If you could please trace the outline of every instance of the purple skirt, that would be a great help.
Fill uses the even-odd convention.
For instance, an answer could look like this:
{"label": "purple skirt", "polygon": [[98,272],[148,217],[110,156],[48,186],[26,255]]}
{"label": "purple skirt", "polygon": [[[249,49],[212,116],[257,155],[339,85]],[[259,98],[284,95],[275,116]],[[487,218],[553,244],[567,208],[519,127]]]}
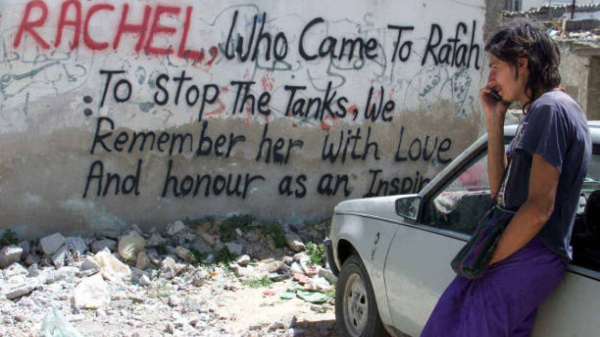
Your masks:
{"label": "purple skirt", "polygon": [[529,336],[538,307],[556,287],[566,271],[566,265],[563,260],[548,249],[541,240],[536,237],[532,241],[508,258],[491,266],[480,279],[470,280],[457,276],[442,295],[422,332],[421,337],[522,337]]}

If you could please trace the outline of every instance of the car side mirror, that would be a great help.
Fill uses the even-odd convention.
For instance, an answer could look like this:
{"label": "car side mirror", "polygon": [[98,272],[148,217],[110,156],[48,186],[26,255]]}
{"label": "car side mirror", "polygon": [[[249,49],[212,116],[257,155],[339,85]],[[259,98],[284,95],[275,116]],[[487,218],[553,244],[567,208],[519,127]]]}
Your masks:
{"label": "car side mirror", "polygon": [[396,213],[400,216],[408,218],[413,220],[417,220],[418,213],[422,198],[419,196],[407,196],[396,200]]}

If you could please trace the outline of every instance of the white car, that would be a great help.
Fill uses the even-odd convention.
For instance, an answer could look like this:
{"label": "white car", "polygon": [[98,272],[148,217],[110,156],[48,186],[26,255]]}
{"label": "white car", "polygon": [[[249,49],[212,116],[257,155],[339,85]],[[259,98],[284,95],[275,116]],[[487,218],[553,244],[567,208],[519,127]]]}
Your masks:
{"label": "white car", "polygon": [[[325,242],[330,267],[338,277],[335,304],[337,326],[342,336],[377,336],[390,334],[394,336],[419,336],[438,299],[455,276],[450,266],[451,260],[465,243],[490,203],[489,183],[487,176],[487,139],[484,135],[452,162],[418,194],[359,199],[342,202],[335,207],[329,238]],[[531,337],[600,336],[600,203],[600,122],[589,122],[593,145],[593,155],[581,194],[580,205],[573,234],[574,259],[560,285],[540,307]],[[505,131],[507,145],[516,131],[516,126],[506,126]],[[596,201],[587,203],[588,199]]]}

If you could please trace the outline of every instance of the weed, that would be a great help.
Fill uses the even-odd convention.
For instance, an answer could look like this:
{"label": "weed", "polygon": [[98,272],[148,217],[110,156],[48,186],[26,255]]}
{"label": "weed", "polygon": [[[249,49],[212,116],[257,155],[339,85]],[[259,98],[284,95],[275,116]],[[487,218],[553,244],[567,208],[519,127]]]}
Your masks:
{"label": "weed", "polygon": [[248,279],[243,280],[242,283],[244,285],[253,288],[267,287],[271,285],[273,282],[268,276],[265,275],[260,278]]}
{"label": "weed", "polygon": [[156,250],[159,255],[165,255],[167,253],[166,246],[165,244],[159,244],[156,246]]}
{"label": "weed", "polygon": [[273,238],[274,242],[276,248],[283,248],[286,243],[286,239],[282,227],[279,223],[275,222],[261,222],[259,227],[264,235],[269,235]]}
{"label": "weed", "polygon": [[228,266],[230,262],[234,261],[237,256],[236,254],[231,253],[227,247],[226,246],[221,249],[221,250],[216,253],[215,252],[213,263],[217,264],[221,263],[227,266]]}
{"label": "weed", "polygon": [[335,298],[336,289],[335,284],[334,284],[332,288],[324,293],[326,294],[329,298]]}
{"label": "weed", "polygon": [[201,265],[206,258],[207,254],[200,253],[197,249],[193,248],[191,248],[189,253],[188,256],[192,265],[197,266]]}
{"label": "weed", "polygon": [[324,245],[322,244],[317,245],[312,242],[307,242],[306,247],[307,253],[310,259],[310,260],[309,264],[313,265],[317,265],[324,266],[327,260]]}
{"label": "weed", "polygon": [[192,220],[187,217],[184,221],[183,221],[185,225],[193,229],[196,229],[203,224],[207,222],[211,224],[212,226],[215,222],[215,218],[211,216],[205,216],[207,217]]}
{"label": "weed", "polygon": [[16,245],[18,243],[18,239],[15,234],[11,229],[7,229],[3,234],[1,238],[0,239],[0,246]]}
{"label": "weed", "polygon": [[231,241],[235,239],[236,235],[235,228],[243,228],[248,226],[255,220],[254,216],[245,214],[247,215],[238,215],[230,217],[223,221],[219,227],[219,232],[222,242],[227,242]]}

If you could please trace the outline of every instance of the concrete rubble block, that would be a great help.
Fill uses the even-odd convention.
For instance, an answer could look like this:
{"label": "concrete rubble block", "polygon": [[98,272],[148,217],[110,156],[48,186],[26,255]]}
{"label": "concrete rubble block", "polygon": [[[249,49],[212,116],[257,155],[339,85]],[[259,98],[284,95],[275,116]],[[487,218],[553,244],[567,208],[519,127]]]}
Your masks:
{"label": "concrete rubble block", "polygon": [[254,267],[250,266],[246,267],[242,267],[236,264],[234,264],[230,265],[230,267],[233,271],[237,278],[255,278],[258,274]]}
{"label": "concrete rubble block", "polygon": [[155,249],[149,249],[146,253],[151,263],[156,266],[160,266],[160,259],[159,255]]}
{"label": "concrete rubble block", "polygon": [[122,259],[127,262],[135,262],[139,253],[143,251],[146,243],[144,238],[140,236],[136,235],[128,235],[121,238],[118,243],[118,252]]}
{"label": "concrete rubble block", "polygon": [[305,250],[305,245],[302,241],[300,237],[295,233],[290,231],[286,231],[285,233],[285,237],[287,245],[292,250],[297,253]]}
{"label": "concrete rubble block", "polygon": [[151,248],[153,248],[164,243],[166,240],[160,234],[156,233],[153,233],[146,244],[146,247]]}
{"label": "concrete rubble block", "polygon": [[133,223],[128,227],[126,232],[130,234],[128,235],[134,235],[136,234],[140,236],[144,236],[144,232],[142,230],[137,224]]}
{"label": "concrete rubble block", "polygon": [[78,256],[83,256],[84,254],[88,249],[88,247],[85,241],[80,237],[69,237],[67,238],[66,239],[66,244],[69,250],[73,252],[75,252],[80,255]]}
{"label": "concrete rubble block", "polygon": [[94,258],[97,263],[101,265],[101,273],[107,280],[115,282],[120,282],[125,278],[130,277],[132,273],[130,268],[126,265],[113,256],[108,250],[103,250],[95,255]]}
{"label": "concrete rubble block", "polygon": [[111,251],[115,250],[117,244],[116,241],[109,239],[104,239],[93,242],[91,245],[92,252],[95,254],[107,248]]}
{"label": "concrete rubble block", "polygon": [[161,261],[160,266],[161,271],[166,271],[171,270],[169,271],[174,271],[176,267],[176,261],[172,257],[168,256]]}
{"label": "concrete rubble block", "polygon": [[6,246],[0,250],[0,268],[5,268],[14,263],[20,261],[22,255],[24,250],[20,246],[9,245],[11,246]]}
{"label": "concrete rubble block", "polygon": [[281,261],[277,260],[275,261],[274,261],[267,263],[265,267],[269,274],[270,273],[275,273],[281,271],[286,271],[290,268]]}
{"label": "concrete rubble block", "polygon": [[72,303],[73,307],[77,309],[95,309],[109,307],[111,300],[111,290],[109,284],[105,282],[100,274],[95,275],[85,279],[76,286],[73,292]]}
{"label": "concrete rubble block", "polygon": [[251,259],[249,255],[242,255],[238,257],[235,262],[239,265],[243,267],[246,267],[249,263]]}
{"label": "concrete rubble block", "polygon": [[39,246],[42,252],[46,255],[50,255],[56,252],[59,248],[65,244],[66,240],[64,236],[60,233],[56,233],[49,236],[40,239]]}
{"label": "concrete rubble block", "polygon": [[39,281],[35,280],[34,281],[23,284],[16,285],[9,288],[4,292],[5,297],[9,300],[13,300],[20,297],[27,295],[31,293],[35,290],[42,287]]}
{"label": "concrete rubble block", "polygon": [[226,243],[225,244],[225,245],[229,251],[229,252],[238,256],[242,255],[242,245],[236,243],[230,242]]}
{"label": "concrete rubble block", "polygon": [[121,233],[121,230],[119,229],[105,229],[101,231],[100,236],[103,237],[111,239],[116,240],[120,237]]}
{"label": "concrete rubble block", "polygon": [[149,277],[145,275],[142,275],[139,280],[139,284],[143,286],[150,286],[152,283]]}
{"label": "concrete rubble block", "polygon": [[191,251],[185,247],[179,246],[175,248],[175,252],[176,256],[177,256],[183,260],[188,261],[190,260],[190,255]]}
{"label": "concrete rubble block", "polygon": [[95,269],[98,269],[98,271],[101,267],[99,263],[92,257],[91,256],[87,256],[84,260],[80,267],[80,270],[83,271]]}
{"label": "concrete rubble block", "polygon": [[181,232],[185,230],[186,228],[185,224],[182,221],[178,220],[173,223],[168,225],[166,229],[166,234],[169,236],[174,236]]}
{"label": "concrete rubble block", "polygon": [[51,259],[54,266],[59,268],[65,265],[65,261],[67,257],[68,251],[68,249],[66,245],[62,245],[53,255],[52,253]]}
{"label": "concrete rubble block", "polygon": [[61,268],[53,270],[49,270],[43,271],[41,278],[45,284],[52,284],[61,281],[65,280],[68,282],[72,281],[80,270],[76,267],[66,266]]}
{"label": "concrete rubble block", "polygon": [[151,263],[149,258],[146,252],[143,251],[138,254],[136,264],[136,268],[143,270],[149,268]]}

